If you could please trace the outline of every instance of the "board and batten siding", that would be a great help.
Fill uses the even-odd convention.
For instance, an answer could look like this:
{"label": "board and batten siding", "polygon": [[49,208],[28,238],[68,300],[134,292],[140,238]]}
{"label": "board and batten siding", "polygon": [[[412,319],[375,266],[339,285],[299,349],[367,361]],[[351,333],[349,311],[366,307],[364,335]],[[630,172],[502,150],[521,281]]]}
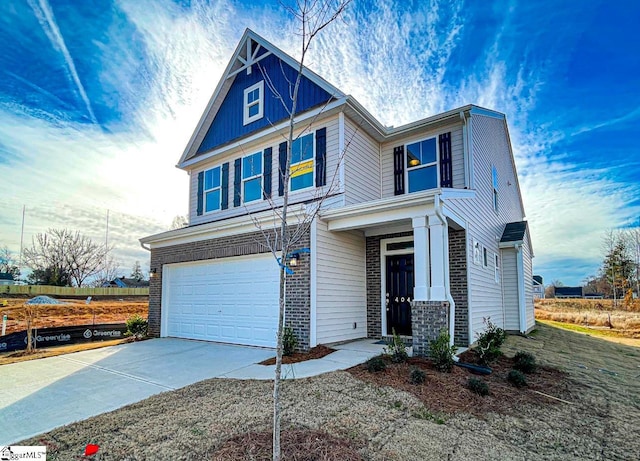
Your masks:
{"label": "board and batten siding", "polygon": [[315,247],[316,257],[316,343],[322,344],[367,337],[367,320],[365,236],[358,231],[340,232],[329,232],[326,223],[320,219],[316,219],[315,243],[312,240],[312,252]]}
{"label": "board and batten siding", "polygon": [[344,161],[345,175],[345,205],[360,203],[380,199],[381,195],[380,174],[380,155],[379,144],[349,119],[345,116],[345,133],[344,137],[345,147]]}
{"label": "board and batten siding", "polygon": [[[471,331],[470,338],[475,341],[477,333],[484,331],[485,327],[483,319],[490,317],[492,321],[502,328],[504,324],[502,286],[495,283],[495,265],[494,254],[500,254],[498,245],[506,224],[523,220],[524,214],[519,197],[515,172],[512,164],[510,146],[503,119],[474,114],[468,122],[472,128],[472,139],[473,159],[472,170],[476,195],[476,199],[450,199],[444,205],[467,222],[467,238],[469,261],[469,294]],[[483,267],[482,263],[474,265],[473,254],[473,246],[475,240],[489,251],[488,267]],[[497,169],[499,186],[498,211],[494,211],[493,196],[492,165]]]}
{"label": "board and batten siding", "polygon": [[413,134],[405,138],[389,142],[383,143],[381,153],[382,179],[382,198],[394,197],[394,148],[398,146],[408,144],[433,137],[446,132],[451,132],[452,155],[453,183],[454,188],[465,188],[464,150],[463,145],[462,126],[460,123],[445,127],[440,127],[436,130],[431,130],[425,131],[419,134]]}
{"label": "board and batten siding", "polygon": [[[213,158],[190,171],[189,214],[189,225],[196,225],[211,222],[262,211],[270,209],[269,201],[261,200],[237,207],[233,207],[234,189],[234,160],[258,152],[263,152],[267,147],[272,147],[272,197],[275,207],[281,206],[283,198],[278,196],[279,167],[279,145],[283,140],[282,134],[276,134],[245,144]],[[198,173],[220,165],[229,161],[229,209],[197,215],[197,205]],[[309,131],[314,131],[320,128],[326,127],[326,159],[327,185],[325,189],[329,187],[332,175],[339,165],[339,139],[338,116],[319,121],[311,127]],[[293,204],[310,200],[321,195],[317,188],[300,191],[290,192],[289,203]],[[342,201],[331,200],[331,203],[342,204]],[[333,190],[339,190],[339,184],[333,186]]]}
{"label": "board and batten siding", "polygon": [[504,329],[511,331],[519,331],[519,295],[517,269],[517,252],[515,248],[501,249],[502,269],[503,301],[504,317]]}

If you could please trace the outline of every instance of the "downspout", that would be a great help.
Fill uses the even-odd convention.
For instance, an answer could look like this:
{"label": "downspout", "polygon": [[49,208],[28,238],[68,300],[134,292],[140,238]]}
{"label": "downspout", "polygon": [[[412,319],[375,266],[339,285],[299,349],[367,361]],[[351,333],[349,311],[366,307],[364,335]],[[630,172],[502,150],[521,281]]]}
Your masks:
{"label": "downspout", "polygon": [[519,325],[519,329],[522,334],[526,333],[527,328],[526,323],[526,302],[525,298],[524,275],[523,259],[522,248],[522,244],[515,245],[517,252],[516,256],[517,260],[518,290],[518,297]]}
{"label": "downspout", "polygon": [[142,242],[140,242],[141,247],[146,250],[149,251],[151,251],[150,247],[146,247],[144,243]]}
{"label": "downspout", "polygon": [[449,326],[450,345],[454,345],[455,315],[455,302],[451,294],[450,287],[449,249],[448,234],[448,226],[446,218],[443,214],[441,207],[440,196],[436,195],[434,198],[434,206],[436,215],[439,218],[443,225],[443,246],[446,250],[444,256],[444,274],[445,296],[450,305]]}

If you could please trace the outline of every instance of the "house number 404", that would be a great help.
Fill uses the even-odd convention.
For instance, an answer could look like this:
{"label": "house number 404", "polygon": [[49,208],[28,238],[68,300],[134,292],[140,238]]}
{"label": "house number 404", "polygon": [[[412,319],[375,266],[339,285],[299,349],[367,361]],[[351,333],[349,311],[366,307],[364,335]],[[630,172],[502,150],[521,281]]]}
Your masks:
{"label": "house number 404", "polygon": [[395,302],[411,302],[411,301],[410,297],[395,297]]}

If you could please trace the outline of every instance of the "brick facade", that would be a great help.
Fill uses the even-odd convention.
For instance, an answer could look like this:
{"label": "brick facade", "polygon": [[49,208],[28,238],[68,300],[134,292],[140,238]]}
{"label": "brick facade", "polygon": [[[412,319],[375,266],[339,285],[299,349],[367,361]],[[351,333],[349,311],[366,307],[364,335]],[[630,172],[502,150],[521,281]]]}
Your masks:
{"label": "brick facade", "polygon": [[367,303],[367,329],[368,337],[378,339],[382,338],[381,311],[381,285],[380,240],[397,237],[412,236],[413,232],[404,232],[402,233],[390,234],[368,237],[366,239],[366,281]]}
{"label": "brick facade", "polygon": [[[169,264],[208,260],[264,253],[269,251],[264,244],[264,238],[260,232],[249,233],[206,240],[160,248],[152,249],[150,267],[156,270],[156,275],[150,280],[149,295],[149,332],[151,336],[160,337],[162,282],[162,269],[165,264]],[[310,271],[308,254],[302,254],[294,274],[288,278],[287,293],[286,324],[292,327],[298,339],[300,349],[305,350],[309,348],[310,326]],[[294,248],[309,247],[310,235],[308,230]]]}
{"label": "brick facade", "polygon": [[443,301],[413,301],[411,304],[412,326],[413,352],[413,356],[429,356],[429,350],[430,342],[437,338],[442,330],[448,331],[450,306],[449,302]]}
{"label": "brick facade", "polygon": [[466,347],[469,343],[469,328],[468,303],[466,233],[464,229],[456,230],[449,228],[449,255],[450,277],[450,289],[455,305],[454,332],[454,340],[455,344],[461,347]]}

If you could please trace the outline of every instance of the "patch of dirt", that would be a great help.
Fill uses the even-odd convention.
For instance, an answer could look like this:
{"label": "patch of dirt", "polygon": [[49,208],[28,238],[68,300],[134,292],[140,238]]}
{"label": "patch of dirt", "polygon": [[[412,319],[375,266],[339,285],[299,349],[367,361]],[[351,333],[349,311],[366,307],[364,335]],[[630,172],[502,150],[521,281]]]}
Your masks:
{"label": "patch of dirt", "polygon": [[[354,442],[341,438],[336,437],[319,430],[282,430],[281,435],[281,452],[283,460],[308,461],[359,461],[364,460],[354,446]],[[243,461],[247,460],[268,461],[272,460],[272,431],[253,432],[236,436],[229,439],[213,454],[212,461]]]}
{"label": "patch of dirt", "polygon": [[[326,346],[319,345],[306,352],[297,352],[291,355],[287,356],[283,356],[282,361],[283,364],[288,364],[297,363],[309,360],[318,359],[326,356],[336,351],[335,350]],[[258,364],[262,365],[274,365],[276,362],[276,357],[272,357],[263,361]]]}
{"label": "patch of dirt", "polygon": [[[359,379],[381,386],[388,386],[405,391],[417,397],[427,408],[438,413],[469,413],[480,417],[489,413],[518,415],[524,405],[555,405],[560,402],[552,398],[546,398],[532,391],[542,392],[556,398],[565,399],[568,395],[567,389],[571,386],[576,386],[564,372],[550,367],[539,367],[536,372],[526,375],[528,386],[519,390],[507,381],[507,375],[513,367],[513,359],[503,356],[491,365],[492,373],[488,375],[477,375],[466,369],[455,366],[450,373],[437,371],[430,360],[422,358],[409,358],[405,363],[393,363],[385,358],[388,367],[383,371],[370,373],[364,364],[346,370]],[[481,396],[466,388],[470,377],[479,378],[489,385],[489,395]],[[413,368],[418,368],[426,373],[425,383],[415,385],[410,382],[410,374]],[[461,361],[469,363],[478,363],[474,352],[468,351],[461,355]]]}

